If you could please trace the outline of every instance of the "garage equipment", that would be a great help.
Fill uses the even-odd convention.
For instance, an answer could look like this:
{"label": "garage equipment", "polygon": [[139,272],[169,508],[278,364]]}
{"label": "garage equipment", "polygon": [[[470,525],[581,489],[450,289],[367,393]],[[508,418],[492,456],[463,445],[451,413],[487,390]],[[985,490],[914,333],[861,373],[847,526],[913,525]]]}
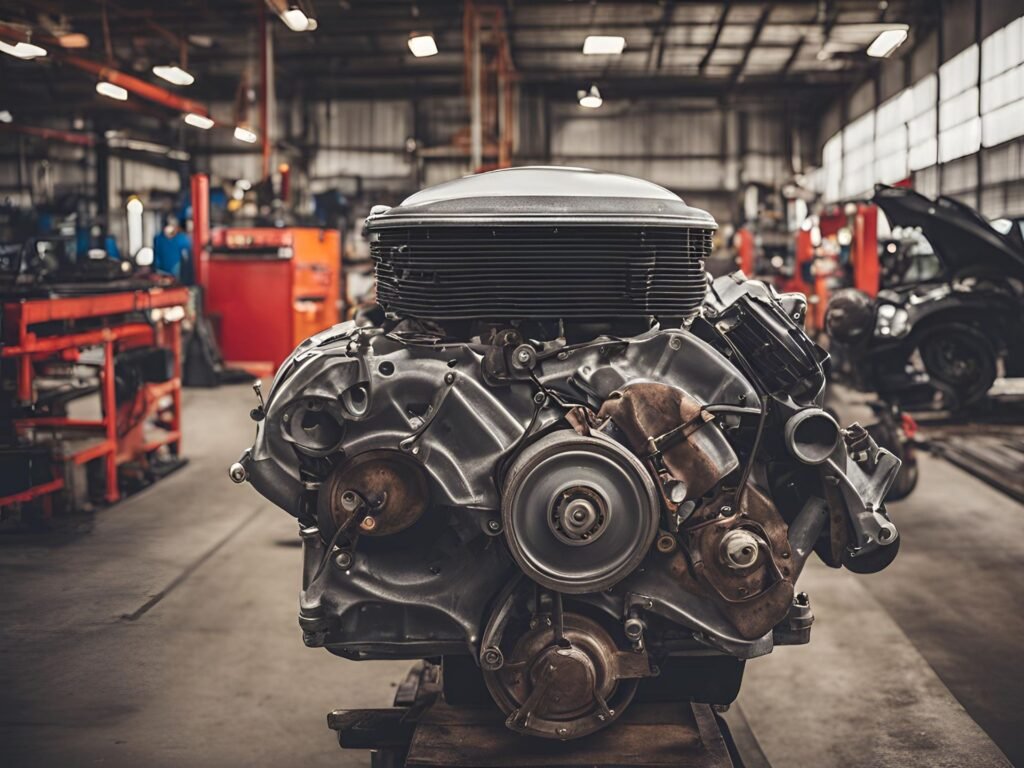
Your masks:
{"label": "garage equipment", "polygon": [[[50,495],[67,488],[70,469],[98,460],[103,461],[103,499],[109,503],[119,499],[118,468],[130,463],[147,463],[152,454],[165,445],[177,457],[181,450],[180,325],[188,295],[186,288],[150,288],[80,295],[4,296],[2,360],[13,362],[17,374],[12,402],[4,404],[11,421],[3,429],[16,440],[14,453],[34,454],[38,465],[49,465],[43,476],[28,476],[17,490],[7,487],[0,498],[0,509],[42,498],[45,516],[51,511]],[[99,376],[100,415],[96,418],[71,418],[40,404],[35,367],[47,362],[77,363],[86,359],[85,350],[98,347],[102,352]],[[159,434],[146,433],[145,425],[150,419],[160,428]],[[46,445],[50,451],[34,450]]]}
{"label": "garage equipment", "polygon": [[270,376],[300,342],[315,333],[339,322],[339,276],[341,261],[341,234],[339,230],[297,227],[285,228],[256,227],[249,228],[218,228],[211,233],[210,251],[200,277],[204,280],[206,311],[214,326],[225,363],[259,376]]}

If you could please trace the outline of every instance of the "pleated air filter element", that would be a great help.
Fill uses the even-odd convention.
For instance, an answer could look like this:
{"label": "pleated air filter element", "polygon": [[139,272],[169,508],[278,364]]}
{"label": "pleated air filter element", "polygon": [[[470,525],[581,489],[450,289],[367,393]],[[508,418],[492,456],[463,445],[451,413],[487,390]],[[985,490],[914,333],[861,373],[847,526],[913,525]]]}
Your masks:
{"label": "pleated air filter element", "polygon": [[706,292],[704,261],[710,254],[714,219],[659,186],[628,177],[567,168],[517,168],[468,177],[420,192],[397,207],[373,214],[366,222],[377,276],[377,300],[390,315],[436,319],[512,319],[529,318],[604,319],[645,317],[686,318],[696,314]]}

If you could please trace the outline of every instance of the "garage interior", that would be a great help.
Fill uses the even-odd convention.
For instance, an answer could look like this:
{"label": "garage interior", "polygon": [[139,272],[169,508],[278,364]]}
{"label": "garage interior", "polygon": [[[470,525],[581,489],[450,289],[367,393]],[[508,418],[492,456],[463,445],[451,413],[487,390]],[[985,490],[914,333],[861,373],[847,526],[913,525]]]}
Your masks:
{"label": "garage interior", "polygon": [[[985,766],[1024,765],[1024,601],[1024,506],[1024,3],[1020,0],[651,0],[638,3],[603,0],[180,0],[0,0],[0,475],[0,761],[5,765],[372,765]],[[737,269],[793,298],[785,316],[831,355],[822,415],[845,426],[857,421],[903,464],[882,510],[899,529],[899,555],[870,576],[808,560],[797,590],[810,596],[815,621],[808,645],[780,648],[747,658],[739,697],[730,705],[688,697],[714,722],[694,751],[573,753],[559,740],[525,754],[439,746],[444,762],[395,746],[407,725],[377,726],[375,752],[332,711],[385,710],[431,687],[431,664],[409,675],[416,654],[370,661],[333,656],[311,623],[297,624],[299,591],[309,588],[311,546],[254,477],[253,433],[268,427],[295,350],[327,345],[347,328],[371,327],[407,297],[399,289],[414,269],[392,268],[379,246],[406,198],[427,187],[469,182],[501,202],[518,183],[541,180],[529,200],[550,206],[564,183],[592,201],[618,178],[549,169],[580,168],[646,180],[715,218],[706,272],[721,281]],[[445,402],[443,396],[408,415],[419,440]],[[566,291],[583,296],[601,265],[582,260]],[[454,301],[436,281],[414,299],[440,313]],[[507,251],[560,277],[567,269],[518,245]],[[467,194],[445,185],[419,206],[456,206]],[[502,303],[501,278],[472,297],[473,306]],[[340,525],[314,578],[338,563]],[[534,416],[508,453],[525,441],[546,402],[542,392]],[[487,536],[499,547],[511,524],[507,516]],[[681,546],[659,527],[659,553]],[[616,742],[616,722],[590,737]],[[368,539],[377,523],[368,515],[358,524]],[[760,449],[765,404],[749,464]]]}

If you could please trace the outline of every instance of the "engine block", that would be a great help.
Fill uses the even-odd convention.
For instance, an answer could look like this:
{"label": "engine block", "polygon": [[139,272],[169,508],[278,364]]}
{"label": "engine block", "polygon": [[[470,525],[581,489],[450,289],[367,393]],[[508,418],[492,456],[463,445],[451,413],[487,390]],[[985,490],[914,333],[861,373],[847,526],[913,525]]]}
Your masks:
{"label": "engine block", "polygon": [[[257,439],[230,472],[298,519],[305,548],[300,620],[306,643],[351,659],[442,658],[445,693],[452,701],[486,692],[508,714],[507,726],[528,735],[559,739],[583,737],[615,721],[634,698],[647,696],[727,704],[736,696],[744,660],[768,653],[777,644],[807,642],[812,618],[807,598],[793,588],[812,551],[830,565],[869,573],[890,563],[900,542],[882,501],[900,466],[857,425],[842,429],[822,407],[827,355],[801,331],[804,301],[737,274],[707,281],[701,260],[669,244],[683,225],[713,230],[711,218],[647,182],[569,169],[517,169],[460,180],[370,216],[368,230],[381,271],[383,313],[323,331],[302,343],[279,370],[265,404],[256,409]],[[679,298],[665,293],[665,281],[635,279],[644,270],[687,275]],[[597,248],[591,262],[566,265],[566,243]],[[430,249],[395,251],[409,242],[432,244]],[[617,311],[600,315],[608,290]],[[423,287],[432,279],[445,286],[433,295]],[[525,244],[519,238],[524,226],[537,227]],[[513,282],[487,285],[488,273]],[[703,286],[693,299],[693,269]]]}

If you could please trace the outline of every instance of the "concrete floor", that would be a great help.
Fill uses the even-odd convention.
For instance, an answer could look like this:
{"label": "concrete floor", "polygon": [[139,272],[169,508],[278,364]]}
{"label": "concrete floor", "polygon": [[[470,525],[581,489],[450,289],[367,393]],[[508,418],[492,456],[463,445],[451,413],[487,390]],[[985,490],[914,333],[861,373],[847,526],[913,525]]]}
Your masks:
{"label": "concrete floor", "polygon": [[[368,766],[366,754],[340,752],[323,718],[332,707],[387,706],[408,662],[349,662],[303,647],[295,616],[300,573],[294,521],[250,490],[230,484],[225,470],[251,438],[252,392],[244,386],[186,393],[186,452],[192,461],[184,470],[71,530],[45,536],[0,536],[0,765]],[[1024,766],[1024,665],[1019,654],[1023,633],[1024,541],[1019,534],[1022,508],[959,470],[924,457],[920,490],[892,510],[904,536],[902,552],[891,570],[869,578],[813,566],[802,581],[818,617],[809,647],[787,648],[750,663],[739,705],[769,758],[775,766],[1001,766],[1007,756]]]}

